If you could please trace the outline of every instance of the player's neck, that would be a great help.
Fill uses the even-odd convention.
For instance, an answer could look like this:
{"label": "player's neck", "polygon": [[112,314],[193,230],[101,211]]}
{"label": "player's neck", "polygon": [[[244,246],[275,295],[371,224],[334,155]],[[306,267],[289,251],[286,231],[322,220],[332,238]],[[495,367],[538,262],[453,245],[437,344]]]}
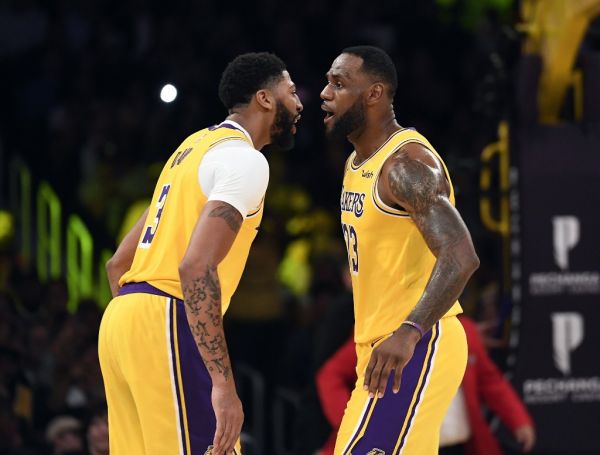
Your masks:
{"label": "player's neck", "polygon": [[265,127],[265,120],[260,118],[260,115],[247,115],[241,112],[233,112],[225,119],[235,121],[246,130],[252,139],[253,145],[256,150],[260,150],[270,142],[270,137],[271,137],[269,129]]}
{"label": "player's neck", "polygon": [[356,163],[363,162],[375,153],[389,138],[392,134],[401,129],[401,127],[397,122],[392,112],[391,116],[388,115],[383,118],[378,118],[368,119],[364,128],[360,131],[356,137],[349,136],[348,139],[352,143],[357,154]]}

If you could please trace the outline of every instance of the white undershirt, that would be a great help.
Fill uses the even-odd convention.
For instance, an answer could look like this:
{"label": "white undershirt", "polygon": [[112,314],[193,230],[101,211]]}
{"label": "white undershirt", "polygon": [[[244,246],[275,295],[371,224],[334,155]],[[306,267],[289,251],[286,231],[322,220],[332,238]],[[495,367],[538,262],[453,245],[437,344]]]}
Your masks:
{"label": "white undershirt", "polygon": [[471,428],[469,422],[464,394],[462,387],[459,388],[449,407],[441,426],[440,434],[439,447],[445,447],[465,443],[471,437]]}
{"label": "white undershirt", "polygon": [[241,213],[244,218],[258,209],[264,197],[267,188],[269,177],[269,168],[267,160],[262,153],[258,151],[251,145],[252,141],[247,131],[235,122],[228,120],[222,123],[227,123],[242,131],[248,138],[250,142],[242,140],[230,140],[214,147],[207,152],[199,165],[198,174],[199,181],[202,191],[207,197],[209,201],[223,201],[233,206]]}

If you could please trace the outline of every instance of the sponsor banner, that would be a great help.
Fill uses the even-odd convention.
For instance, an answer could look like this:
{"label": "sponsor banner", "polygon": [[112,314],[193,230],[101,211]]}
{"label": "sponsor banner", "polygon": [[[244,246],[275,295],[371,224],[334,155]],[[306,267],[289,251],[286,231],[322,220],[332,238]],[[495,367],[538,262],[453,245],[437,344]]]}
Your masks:
{"label": "sponsor banner", "polygon": [[[576,294],[600,295],[600,270],[570,270],[570,264],[569,260],[572,250],[579,246],[581,238],[581,223],[578,217],[571,215],[552,216],[553,248],[554,266],[559,270],[533,271],[529,274],[528,281],[529,293],[534,296]],[[587,234],[591,239],[596,236],[590,231],[591,225],[589,222]],[[599,262],[600,260],[600,251],[597,251]],[[598,265],[589,264],[593,267],[598,267]],[[593,245],[588,241],[588,247]]]}
{"label": "sponsor banner", "polygon": [[[537,452],[561,454],[579,452],[600,454],[600,299],[600,153],[587,161],[585,150],[593,150],[592,144],[586,144],[579,130],[546,129],[537,135],[529,133],[526,139],[522,137],[518,148],[523,150],[518,178],[518,190],[512,205],[513,220],[517,220],[513,228],[512,246],[513,266],[513,297],[515,304],[513,346],[517,355],[513,381],[536,423],[538,435]],[[600,150],[600,144],[596,144],[595,150]]]}

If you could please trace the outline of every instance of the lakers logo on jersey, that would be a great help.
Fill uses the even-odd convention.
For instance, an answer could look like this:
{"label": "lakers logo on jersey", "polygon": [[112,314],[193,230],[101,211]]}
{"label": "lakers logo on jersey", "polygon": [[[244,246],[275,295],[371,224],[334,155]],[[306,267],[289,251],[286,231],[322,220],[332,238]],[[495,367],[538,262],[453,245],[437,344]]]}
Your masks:
{"label": "lakers logo on jersey", "polygon": [[359,192],[345,191],[343,187],[342,191],[340,203],[342,211],[347,212],[352,212],[358,219],[364,214],[365,193]]}
{"label": "lakers logo on jersey", "polygon": [[[347,160],[340,202],[342,229],[348,252],[348,259],[353,283],[355,316],[355,342],[360,343],[369,343],[378,338],[395,331],[421,297],[435,264],[435,258],[409,213],[394,206],[385,205],[378,192],[378,179],[387,159],[407,144],[413,142],[423,144],[439,161],[451,185],[445,165],[430,143],[416,131],[407,129],[396,132],[369,158],[358,165],[354,165],[355,151]],[[460,307],[457,303],[447,315],[451,316],[460,312]],[[454,195],[451,187],[449,201],[454,204]]]}
{"label": "lakers logo on jersey", "polygon": [[385,451],[382,450],[377,448],[374,448],[365,455],[385,455]]}

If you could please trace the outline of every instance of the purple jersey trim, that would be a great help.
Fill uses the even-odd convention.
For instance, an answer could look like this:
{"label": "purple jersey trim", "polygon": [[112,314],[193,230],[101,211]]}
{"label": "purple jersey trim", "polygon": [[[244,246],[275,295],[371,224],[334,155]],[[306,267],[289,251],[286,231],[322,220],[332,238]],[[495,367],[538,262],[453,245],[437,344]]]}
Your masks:
{"label": "purple jersey trim", "polygon": [[121,287],[118,294],[119,296],[131,294],[136,293],[143,293],[156,295],[176,299],[173,296],[157,288],[146,282],[140,282],[138,283],[127,283]]}
{"label": "purple jersey trim", "polygon": [[237,131],[241,131],[240,129],[228,123],[222,123],[220,124],[211,126],[209,129],[210,131],[214,131],[220,128],[225,128],[232,129]]}

